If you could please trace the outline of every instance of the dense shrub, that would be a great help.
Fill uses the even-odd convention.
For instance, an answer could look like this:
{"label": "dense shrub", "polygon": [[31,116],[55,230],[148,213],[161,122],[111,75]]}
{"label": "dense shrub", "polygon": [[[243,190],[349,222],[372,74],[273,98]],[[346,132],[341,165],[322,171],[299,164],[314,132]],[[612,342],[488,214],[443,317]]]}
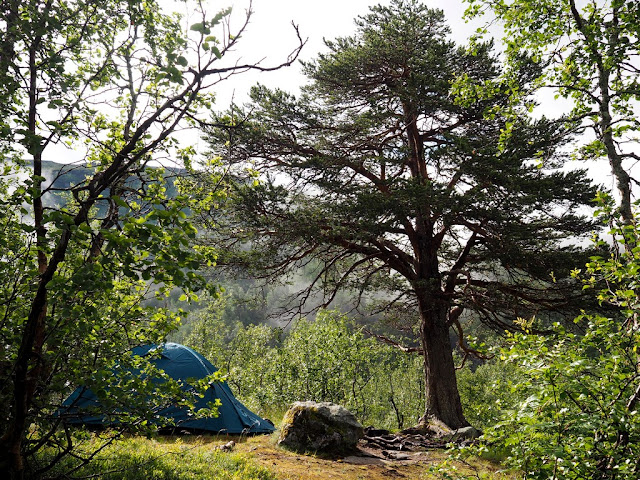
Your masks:
{"label": "dense shrub", "polygon": [[424,392],[421,357],[408,355],[367,336],[362,329],[342,315],[328,310],[319,313],[314,321],[299,320],[287,331],[263,324],[243,326],[240,322],[232,324],[226,323],[215,312],[201,313],[185,342],[205,355],[215,364],[229,373],[228,381],[237,396],[251,408],[262,414],[278,418],[292,402],[308,400],[339,403],[350,409],[362,423],[400,429],[415,423],[421,414],[424,404]]}
{"label": "dense shrub", "polygon": [[636,350],[640,337],[639,331],[631,331],[618,321],[598,316],[582,316],[577,320],[586,330],[583,336],[569,332],[559,325],[555,325],[555,335],[550,337],[522,334],[513,335],[510,339],[510,346],[502,352],[504,357],[527,373],[514,383],[514,391],[525,399],[505,413],[503,422],[497,424],[488,434],[487,441],[509,453],[507,461],[513,466],[525,472],[528,478],[543,479],[551,478],[566,479],[637,479],[640,472],[640,419],[637,414],[640,375]]}
{"label": "dense shrub", "polygon": [[493,426],[502,420],[506,410],[511,410],[516,403],[519,394],[513,391],[512,384],[517,381],[522,371],[514,365],[503,361],[499,357],[495,357],[477,366],[470,365],[458,371],[457,375],[459,391],[467,420],[474,426],[483,430]]}
{"label": "dense shrub", "polygon": [[[292,402],[308,400],[334,402],[348,407],[363,424],[396,429],[414,425],[424,410],[423,364],[421,356],[404,353],[365,334],[361,327],[337,312],[321,311],[314,321],[299,320],[286,331],[266,324],[250,325],[224,320],[222,300],[217,300],[195,314],[186,337],[180,340],[201,352],[217,366],[228,373],[228,381],[235,394],[248,406],[264,416],[278,420]],[[468,366],[458,372],[459,389],[467,417],[472,424],[482,428],[492,425],[499,419],[501,410],[513,400],[509,384],[515,374],[515,368],[495,360],[475,367]]]}
{"label": "dense shrub", "polygon": [[640,231],[637,224],[613,229],[614,249],[609,258],[593,257],[584,272],[576,271],[575,275],[583,279],[587,288],[594,287],[603,281],[606,287],[595,292],[601,302],[618,309],[612,318],[586,313],[575,319],[579,333],[572,332],[560,325],[555,325],[553,335],[543,337],[524,333],[511,335],[508,346],[501,353],[502,357],[525,374],[514,378],[513,393],[523,399],[504,415],[504,420],[486,433],[486,448],[499,449],[507,453],[507,462],[533,479],[604,479],[635,480],[640,478],[640,417],[637,410],[640,405],[640,358],[638,350],[640,343],[640,302],[637,279],[640,272]]}

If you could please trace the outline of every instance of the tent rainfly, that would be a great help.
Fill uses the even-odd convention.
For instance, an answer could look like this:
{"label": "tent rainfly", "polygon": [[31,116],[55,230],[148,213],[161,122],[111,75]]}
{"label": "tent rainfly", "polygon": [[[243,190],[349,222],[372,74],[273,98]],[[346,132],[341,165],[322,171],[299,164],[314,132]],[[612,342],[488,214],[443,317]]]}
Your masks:
{"label": "tent rainfly", "polygon": [[[238,434],[272,433],[275,429],[272,424],[249,410],[235,398],[226,382],[213,383],[206,392],[204,397],[196,402],[195,409],[206,408],[208,403],[220,399],[222,405],[218,409],[218,417],[212,417],[193,419],[186,410],[171,406],[159,413],[164,417],[173,419],[176,427],[181,429],[204,432]],[[151,360],[157,368],[164,371],[168,376],[186,383],[188,379],[203,378],[216,372],[216,368],[200,354],[185,346],[174,343],[165,343],[160,347],[153,345],[138,347],[133,350],[133,355],[144,356],[158,348],[162,349],[159,356]],[[96,410],[100,408],[100,402],[94,393],[85,387],[79,387],[64,401],[60,412],[68,424],[95,426],[116,426],[115,422],[110,423],[106,415],[95,414]]]}

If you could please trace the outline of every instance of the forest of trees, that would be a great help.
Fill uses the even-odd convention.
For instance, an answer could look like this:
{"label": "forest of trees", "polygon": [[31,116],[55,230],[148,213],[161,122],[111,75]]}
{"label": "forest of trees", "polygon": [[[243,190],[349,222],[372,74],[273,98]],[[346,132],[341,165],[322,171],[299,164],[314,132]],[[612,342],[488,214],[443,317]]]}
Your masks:
{"label": "forest of trees", "polygon": [[[633,164],[637,159],[640,5],[633,1],[468,0],[467,16],[502,25],[503,42],[482,39],[490,30],[481,28],[468,42],[452,38],[443,13],[416,0],[391,0],[361,13],[350,36],[325,40],[325,52],[302,64],[307,82],[297,94],[256,84],[246,103],[215,105],[216,86],[245,72],[282,70],[297,61],[305,40],[293,25],[290,55],[282,59],[246,61],[236,57],[253,12],[249,9],[238,27],[232,28],[230,8],[211,13],[204,2],[195,2],[189,22],[153,1],[6,0],[0,8],[0,205],[0,276],[0,472],[13,479],[73,476],[125,428],[96,437],[92,453],[77,448],[85,433],[66,424],[56,413],[66,395],[79,385],[87,385],[114,410],[127,406],[126,431],[153,435],[154,403],[193,406],[195,391],[187,395],[177,382],[151,383],[149,363],[129,353],[133,347],[175,339],[193,347],[223,369],[240,400],[274,421],[295,400],[330,401],[348,406],[363,423],[394,429],[434,425],[452,431],[472,424],[485,433],[464,455],[492,452],[524,478],[637,479],[640,473],[638,274],[640,249]],[[536,100],[545,89],[567,100],[567,110],[550,119]],[[583,159],[607,164],[614,192],[579,167]],[[49,154],[64,145],[84,156],[78,163],[53,165]],[[124,388],[112,371],[129,366],[145,373]],[[183,129],[196,129],[207,144],[201,151],[180,141]]]}

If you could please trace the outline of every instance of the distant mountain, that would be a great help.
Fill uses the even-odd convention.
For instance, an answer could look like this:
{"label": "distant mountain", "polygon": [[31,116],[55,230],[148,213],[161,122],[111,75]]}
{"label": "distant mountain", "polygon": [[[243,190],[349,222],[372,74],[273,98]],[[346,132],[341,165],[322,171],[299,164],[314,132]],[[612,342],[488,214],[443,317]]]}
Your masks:
{"label": "distant mountain", "polygon": [[[94,174],[96,168],[83,165],[69,164],[63,164],[52,161],[43,161],[42,168],[42,175],[46,180],[43,188],[50,190],[43,196],[45,204],[49,207],[60,207],[64,205],[65,201],[64,195],[74,186],[78,185],[84,182]],[[167,192],[167,196],[172,197],[177,196],[177,191],[172,178],[184,172],[184,169],[170,168],[166,168],[165,178],[167,178],[166,186]],[[134,179],[130,185],[134,188],[139,187],[140,183],[138,179]],[[99,212],[105,206],[99,206]]]}

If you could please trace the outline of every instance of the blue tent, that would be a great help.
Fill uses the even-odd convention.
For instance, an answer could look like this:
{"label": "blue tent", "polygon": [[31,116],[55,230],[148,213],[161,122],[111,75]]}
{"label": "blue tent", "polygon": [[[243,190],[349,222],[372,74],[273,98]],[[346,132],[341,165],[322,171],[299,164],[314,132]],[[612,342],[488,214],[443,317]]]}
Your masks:
{"label": "blue tent", "polygon": [[[196,403],[196,409],[206,408],[208,403],[220,399],[222,404],[218,409],[218,417],[194,419],[183,409],[176,407],[170,407],[160,412],[163,417],[172,418],[178,428],[187,430],[233,434],[248,433],[272,433],[275,429],[273,425],[249,410],[235,398],[226,382],[212,384],[206,392],[205,396]],[[202,378],[214,373],[218,370],[199,353],[185,346],[174,343],[166,343],[159,347],[155,345],[138,347],[133,350],[133,355],[144,356],[161,347],[160,355],[150,360],[158,368],[174,379],[185,382],[191,378]],[[85,387],[79,387],[64,401],[61,413],[67,423],[95,426],[111,426],[105,415],[95,415],[96,408],[100,409],[100,404],[95,394]]]}

